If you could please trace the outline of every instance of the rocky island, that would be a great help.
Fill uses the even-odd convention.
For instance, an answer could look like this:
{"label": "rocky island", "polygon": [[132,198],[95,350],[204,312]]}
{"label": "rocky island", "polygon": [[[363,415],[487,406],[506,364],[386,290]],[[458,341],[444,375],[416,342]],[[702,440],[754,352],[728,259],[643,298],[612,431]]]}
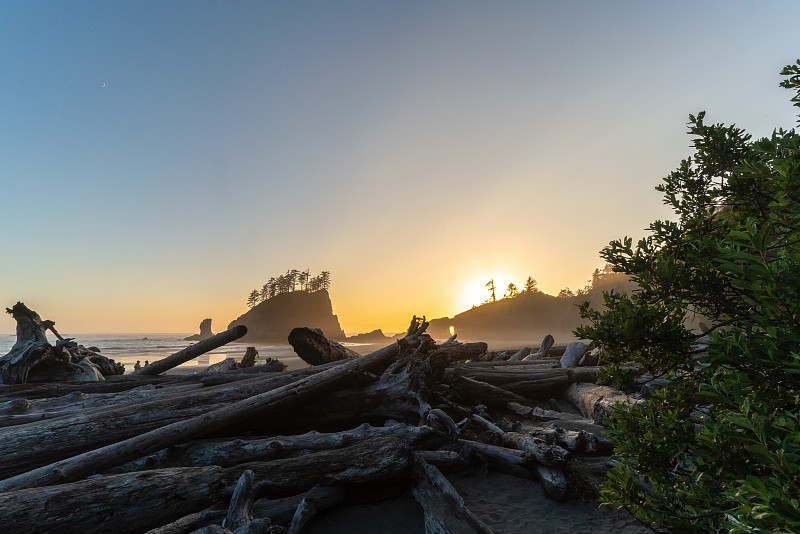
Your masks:
{"label": "rocky island", "polygon": [[241,341],[251,343],[275,343],[286,344],[288,336],[292,329],[298,326],[321,329],[327,338],[341,341],[346,337],[337,317],[333,312],[330,296],[326,288],[315,291],[292,291],[278,294],[255,305],[228,325],[229,329],[241,324],[247,326],[248,332]]}

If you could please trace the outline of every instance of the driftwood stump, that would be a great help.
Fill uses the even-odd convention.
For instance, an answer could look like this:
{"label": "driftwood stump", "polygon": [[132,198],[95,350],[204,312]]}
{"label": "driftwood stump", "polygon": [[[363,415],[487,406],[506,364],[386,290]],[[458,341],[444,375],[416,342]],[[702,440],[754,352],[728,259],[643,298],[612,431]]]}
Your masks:
{"label": "driftwood stump", "polygon": [[[80,381],[103,381],[104,377],[124,373],[124,367],[98,353],[77,344],[71,338],[63,339],[55,329],[53,321],[42,320],[38,313],[26,307],[21,301],[6,311],[17,321],[16,342],[9,353],[0,358],[0,384],[23,384],[31,382],[45,382],[75,380]],[[48,342],[46,335],[48,328],[58,338],[55,347]]]}

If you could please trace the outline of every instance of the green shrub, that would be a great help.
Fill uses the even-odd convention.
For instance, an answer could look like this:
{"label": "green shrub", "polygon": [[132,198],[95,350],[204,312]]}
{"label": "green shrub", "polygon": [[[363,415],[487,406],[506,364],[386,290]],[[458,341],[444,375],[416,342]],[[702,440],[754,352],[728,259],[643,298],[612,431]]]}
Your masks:
{"label": "green shrub", "polygon": [[[703,112],[689,118],[695,152],[657,187],[676,215],[676,221],[655,221],[635,247],[629,238],[611,242],[600,254],[618,271],[630,275],[640,288],[631,294],[606,294],[604,311],[581,306],[581,315],[589,322],[575,331],[577,336],[605,346],[609,378],[623,382],[621,365],[636,361],[649,375],[669,378],[672,382],[645,404],[620,408],[608,422],[621,464],[610,472],[602,493],[605,504],[628,508],[656,529],[678,532],[800,532],[800,214],[800,136],[793,130],[777,130],[768,138],[755,140],[736,126],[705,125]],[[793,104],[800,107],[800,60],[784,69],[782,86],[794,91]],[[688,321],[698,316],[711,323],[709,344],[705,350],[696,343],[702,334],[689,330]]]}

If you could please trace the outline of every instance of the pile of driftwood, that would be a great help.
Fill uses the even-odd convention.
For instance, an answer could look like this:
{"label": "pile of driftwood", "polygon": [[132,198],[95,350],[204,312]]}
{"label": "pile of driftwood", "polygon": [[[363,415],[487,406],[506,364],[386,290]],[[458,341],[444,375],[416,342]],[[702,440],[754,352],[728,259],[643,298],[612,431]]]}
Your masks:
{"label": "pile of driftwood", "polygon": [[[301,532],[308,521],[327,507],[396,495],[411,488],[424,513],[427,532],[492,532],[468,508],[443,473],[489,466],[518,476],[539,478],[549,498],[560,500],[582,490],[581,468],[607,461],[611,450],[597,421],[617,403],[632,401],[620,393],[595,384],[597,367],[575,365],[594,362],[581,343],[557,348],[549,335],[537,351],[488,352],[486,343],[436,342],[425,333],[428,323],[415,317],[402,340],[361,357],[310,329],[296,329],[289,338],[300,356],[317,365],[286,372],[273,362],[240,369],[171,377],[159,374],[204,349],[242,336],[239,326],[128,375],[108,375],[94,382],[50,382],[0,386],[0,533],[82,532],[225,533]],[[13,316],[35,330],[48,323],[21,311]],[[9,355],[20,363],[26,332]],[[45,338],[32,341],[47,352]]]}

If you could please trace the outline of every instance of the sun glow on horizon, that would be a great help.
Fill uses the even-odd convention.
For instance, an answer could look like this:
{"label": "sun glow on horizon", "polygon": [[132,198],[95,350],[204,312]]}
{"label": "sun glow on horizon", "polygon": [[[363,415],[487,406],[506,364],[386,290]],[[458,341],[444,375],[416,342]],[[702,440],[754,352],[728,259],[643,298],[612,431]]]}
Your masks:
{"label": "sun glow on horizon", "polygon": [[495,296],[497,300],[501,299],[507,292],[508,285],[513,282],[517,286],[517,290],[521,289],[520,283],[511,278],[513,277],[503,274],[493,276],[488,275],[471,279],[468,283],[464,285],[459,297],[457,305],[457,310],[454,315],[478,306],[491,300],[491,290],[486,285],[490,280],[494,280],[495,290]]}

